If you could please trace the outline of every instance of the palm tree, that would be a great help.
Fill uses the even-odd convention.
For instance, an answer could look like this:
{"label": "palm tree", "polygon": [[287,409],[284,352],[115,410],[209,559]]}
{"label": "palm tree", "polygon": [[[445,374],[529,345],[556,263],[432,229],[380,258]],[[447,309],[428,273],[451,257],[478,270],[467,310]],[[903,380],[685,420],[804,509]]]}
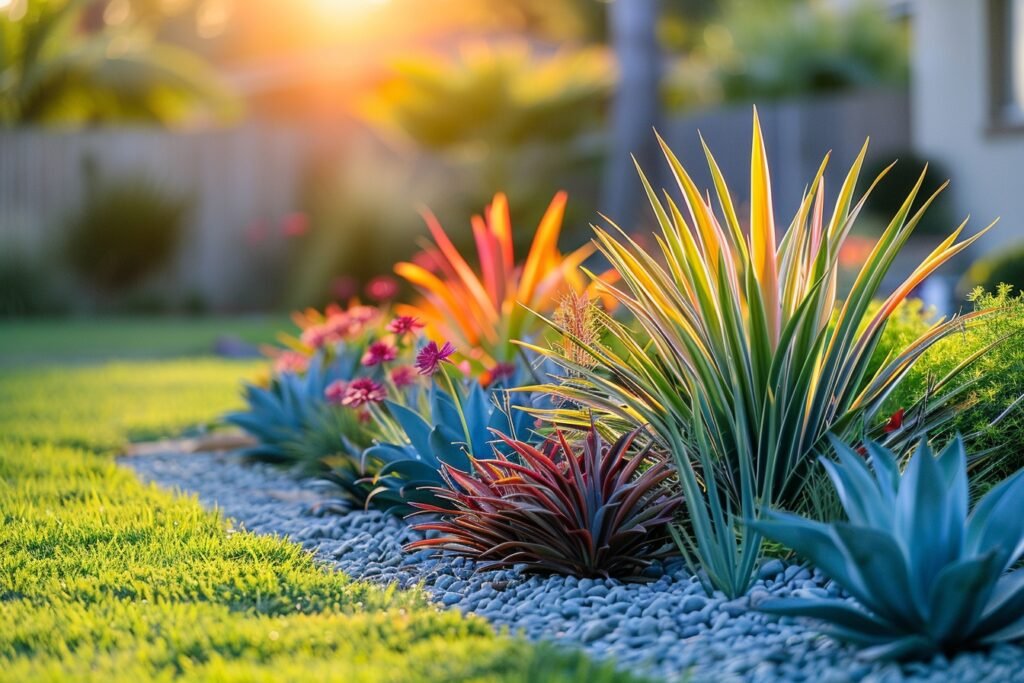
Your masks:
{"label": "palm tree", "polygon": [[17,0],[0,13],[0,126],[33,123],[86,123],[111,120],[170,121],[202,104],[218,114],[228,114],[234,103],[212,68],[196,55],[184,49],[155,40],[145,27],[137,25],[112,27],[100,22],[87,22],[93,10],[104,3],[93,0]]}

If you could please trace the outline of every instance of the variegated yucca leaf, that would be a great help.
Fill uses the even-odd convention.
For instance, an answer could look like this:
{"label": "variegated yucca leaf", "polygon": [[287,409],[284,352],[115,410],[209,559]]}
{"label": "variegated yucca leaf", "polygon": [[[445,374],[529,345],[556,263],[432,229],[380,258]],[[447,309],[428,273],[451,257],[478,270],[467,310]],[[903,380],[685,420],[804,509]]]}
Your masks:
{"label": "variegated yucca leaf", "polygon": [[[975,313],[939,323],[879,367],[870,358],[889,315],[930,273],[972,244],[984,231],[962,240],[963,224],[937,246],[883,302],[875,315],[864,318],[895,260],[934,197],[927,197],[912,213],[921,185],[919,180],[862,265],[845,301],[839,298],[839,253],[868,194],[855,203],[854,194],[867,149],[866,142],[841,186],[833,208],[826,210],[823,161],[788,228],[778,235],[763,139],[755,110],[751,162],[750,215],[744,226],[714,157],[704,145],[717,196],[717,212],[663,140],[662,147],[682,196],[682,203],[655,191],[640,170],[640,175],[660,228],[655,235],[657,250],[650,253],[619,227],[595,228],[595,242],[622,281],[597,283],[601,293],[618,301],[631,316],[627,323],[605,318],[606,344],[597,345],[574,339],[594,361],[583,365],[559,349],[525,344],[561,364],[568,378],[545,388],[566,399],[566,406],[545,415],[553,421],[580,425],[584,409],[594,411],[608,424],[647,424],[676,458],[689,518],[677,536],[694,565],[700,564],[713,585],[734,597],[748,588],[759,555],[760,535],[740,530],[739,519],[755,519],[766,506],[795,510],[801,506],[801,491],[829,432],[852,442],[865,435],[882,436],[879,411],[884,399],[930,346],[984,314]],[[949,413],[959,394],[943,393],[953,378],[946,377],[916,406],[906,406],[903,425],[885,436],[890,445],[904,444]]]}

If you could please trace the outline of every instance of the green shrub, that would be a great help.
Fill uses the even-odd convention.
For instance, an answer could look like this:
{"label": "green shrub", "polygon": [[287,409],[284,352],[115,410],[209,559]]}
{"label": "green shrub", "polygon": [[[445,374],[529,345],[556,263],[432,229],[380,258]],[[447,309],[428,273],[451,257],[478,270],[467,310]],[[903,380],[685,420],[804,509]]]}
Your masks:
{"label": "green shrub", "polygon": [[[909,150],[893,150],[890,154],[899,161],[891,167],[883,180],[877,185],[865,207],[865,213],[883,225],[896,213],[926,167],[925,178],[921,190],[923,196],[931,196],[952,174],[940,164],[923,158]],[[953,214],[952,197],[941,193],[932,203],[928,211],[922,218],[916,233],[944,237],[948,235],[951,226],[956,224]],[[888,156],[869,165],[866,172],[869,177],[877,177],[891,164]]]}
{"label": "green shrub", "polygon": [[915,229],[931,200],[918,201],[922,176],[861,265],[855,283],[843,302],[838,299],[838,258],[862,204],[852,198],[867,149],[865,145],[840,188],[834,209],[825,210],[824,162],[788,227],[777,232],[764,142],[755,111],[750,173],[750,220],[744,227],[716,161],[705,149],[722,213],[718,213],[665,143],[661,144],[684,198],[681,206],[666,192],[664,202],[643,175],[644,186],[658,220],[657,249],[645,250],[623,231],[595,228],[597,246],[621,278],[616,284],[598,283],[598,292],[615,298],[645,334],[639,337],[622,321],[602,319],[603,330],[618,346],[602,347],[561,330],[591,360],[588,368],[563,351],[530,346],[565,369],[566,380],[547,388],[569,406],[549,414],[554,421],[578,420],[574,404],[590,409],[607,425],[624,421],[650,425],[651,431],[674,456],[686,500],[687,521],[680,534],[688,560],[704,569],[711,584],[734,598],[748,591],[761,551],[758,533],[741,533],[738,520],[756,518],[765,505],[800,511],[807,503],[805,488],[829,433],[853,440],[866,434],[894,444],[911,442],[949,414],[945,393],[923,405],[907,405],[908,419],[901,429],[889,430],[879,423],[887,397],[921,353],[974,317],[945,322],[914,340],[883,364],[872,367],[872,355],[890,314],[921,281],[984,234],[984,230],[958,241],[963,225],[891,292],[871,319],[865,317],[899,253]]}
{"label": "green shrub", "polygon": [[122,177],[91,183],[84,205],[71,217],[65,251],[70,265],[79,276],[100,290],[114,292],[137,284],[169,263],[182,239],[190,203],[182,197],[168,194],[151,181],[137,177]]}
{"label": "green shrub", "polygon": [[[1024,454],[1019,447],[1024,441],[1024,405],[1016,403],[1024,393],[1024,293],[1015,294],[1010,286],[1002,285],[993,293],[977,288],[969,297],[977,311],[992,308],[999,310],[969,328],[936,344],[910,369],[906,378],[894,391],[887,402],[887,414],[913,404],[927,391],[930,383],[940,379],[974,354],[992,345],[997,344],[978,358],[960,376],[956,386],[969,385],[962,399],[962,409],[951,420],[929,436],[940,445],[959,432],[967,438],[973,451],[984,456],[979,461],[982,475],[977,483],[984,488],[1024,466]],[[908,309],[893,318],[876,352],[880,356],[898,347],[901,338],[911,335],[928,324],[918,308]],[[996,342],[1008,336],[1002,344]]]}
{"label": "green shrub", "polygon": [[50,279],[41,264],[33,263],[22,255],[5,256],[0,261],[0,318],[57,313],[63,312],[65,307],[54,291],[54,284]]}
{"label": "green shrub", "polygon": [[965,273],[959,284],[960,292],[970,292],[977,286],[989,291],[995,291],[1000,284],[1008,284],[1019,290],[1024,290],[1024,243],[1020,243],[1007,249],[1000,249],[989,256],[978,259]]}
{"label": "green shrub", "polygon": [[838,11],[823,3],[797,3],[775,0],[754,3],[735,1],[728,3],[719,25],[706,32],[708,56],[717,64],[718,77],[725,99],[732,101],[746,101],[813,93],[826,93],[859,87],[906,83],[908,72],[906,33],[893,24],[874,3],[862,2],[849,11]]}

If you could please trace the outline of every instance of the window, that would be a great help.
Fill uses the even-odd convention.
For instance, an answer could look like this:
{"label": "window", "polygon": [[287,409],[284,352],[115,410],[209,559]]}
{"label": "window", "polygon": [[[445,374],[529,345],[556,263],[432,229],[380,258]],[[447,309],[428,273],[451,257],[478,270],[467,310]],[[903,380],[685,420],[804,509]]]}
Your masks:
{"label": "window", "polygon": [[991,80],[992,88],[991,109],[993,124],[997,127],[1010,127],[1024,126],[1024,0],[990,0],[991,70]]}

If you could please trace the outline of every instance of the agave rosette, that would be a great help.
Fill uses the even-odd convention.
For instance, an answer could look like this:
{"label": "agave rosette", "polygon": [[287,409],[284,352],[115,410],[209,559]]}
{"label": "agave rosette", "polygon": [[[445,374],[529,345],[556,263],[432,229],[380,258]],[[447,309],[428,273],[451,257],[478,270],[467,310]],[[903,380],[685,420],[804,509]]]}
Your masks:
{"label": "agave rosette", "polygon": [[812,562],[856,600],[805,598],[775,599],[761,604],[760,609],[781,615],[809,617],[822,623],[830,636],[864,647],[861,654],[867,658],[922,658],[1024,638],[1024,569],[1012,570],[1024,554],[1024,470],[1003,481],[977,502],[970,515],[966,452],[959,436],[936,458],[923,439],[901,475],[896,455],[873,441],[865,444],[872,468],[861,455],[842,443],[833,444],[839,462],[823,461],[849,520],[828,525],[783,512],[772,512],[750,525],[762,534],[789,547]]}
{"label": "agave rosette", "polygon": [[[361,457],[363,469],[375,473],[368,481],[373,486],[367,502],[393,512],[408,512],[411,503],[445,504],[429,487],[443,484],[442,469],[447,466],[465,471],[470,469],[472,454],[491,454],[495,440],[493,432],[498,431],[528,442],[533,434],[533,419],[524,411],[516,408],[508,394],[501,390],[487,391],[475,379],[464,383],[453,383],[448,391],[434,384],[418,401],[405,405],[389,401],[384,404],[384,409],[373,413],[379,422],[382,434],[377,443],[364,450]],[[453,397],[451,389],[459,394]]]}
{"label": "agave rosette", "polygon": [[649,447],[630,453],[641,430],[634,430],[608,447],[593,427],[578,451],[560,433],[540,447],[500,436],[510,455],[499,452],[492,459],[471,459],[472,474],[445,463],[440,468],[446,486],[435,486],[428,490],[447,505],[413,503],[420,512],[442,514],[441,520],[416,524],[415,530],[439,532],[439,536],[410,543],[406,550],[427,548],[473,558],[491,566],[525,565],[532,571],[583,576],[635,577],[655,559],[663,558],[674,550],[666,528],[682,499],[666,485],[673,474],[666,457],[654,454]]}
{"label": "agave rosette", "polygon": [[[839,300],[839,253],[868,194],[853,204],[853,194],[866,151],[866,143],[842,184],[833,211],[825,213],[824,161],[781,240],[777,239],[767,161],[761,132],[755,111],[752,144],[749,230],[745,232],[725,181],[710,151],[704,147],[718,199],[721,219],[664,141],[661,145],[682,193],[683,209],[666,193],[663,200],[639,172],[658,222],[658,255],[647,252],[622,230],[595,228],[597,246],[621,279],[621,284],[596,283],[601,292],[619,301],[640,328],[640,334],[607,316],[602,320],[609,343],[594,345],[561,330],[592,358],[583,365],[558,348],[526,345],[561,364],[568,379],[544,388],[614,424],[647,424],[676,458],[689,518],[679,537],[694,565],[699,563],[714,586],[735,597],[748,588],[761,546],[758,534],[739,532],[739,520],[756,518],[762,505],[797,509],[817,450],[828,432],[850,440],[881,419],[877,411],[914,362],[937,341],[976,319],[977,313],[938,323],[881,365],[871,363],[872,353],[890,313],[933,271],[972,244],[984,231],[958,242],[965,225],[958,226],[882,303],[877,312],[865,322],[865,313],[933,196],[911,214],[921,183],[917,183],[866,259],[845,301]],[[952,378],[947,376],[921,404],[906,408],[907,421],[887,439],[906,442],[945,416],[957,393],[941,394]],[[581,424],[583,411],[560,409],[546,414],[552,420]]]}
{"label": "agave rosette", "polygon": [[247,408],[225,414],[223,421],[240,428],[257,440],[257,444],[243,451],[243,456],[279,463],[292,463],[298,459],[293,447],[303,442],[306,430],[324,420],[329,409],[324,397],[325,390],[333,382],[350,375],[355,360],[342,353],[329,363],[325,363],[323,354],[315,354],[308,362],[301,372],[286,371],[276,373],[265,387],[247,383],[243,389]]}

